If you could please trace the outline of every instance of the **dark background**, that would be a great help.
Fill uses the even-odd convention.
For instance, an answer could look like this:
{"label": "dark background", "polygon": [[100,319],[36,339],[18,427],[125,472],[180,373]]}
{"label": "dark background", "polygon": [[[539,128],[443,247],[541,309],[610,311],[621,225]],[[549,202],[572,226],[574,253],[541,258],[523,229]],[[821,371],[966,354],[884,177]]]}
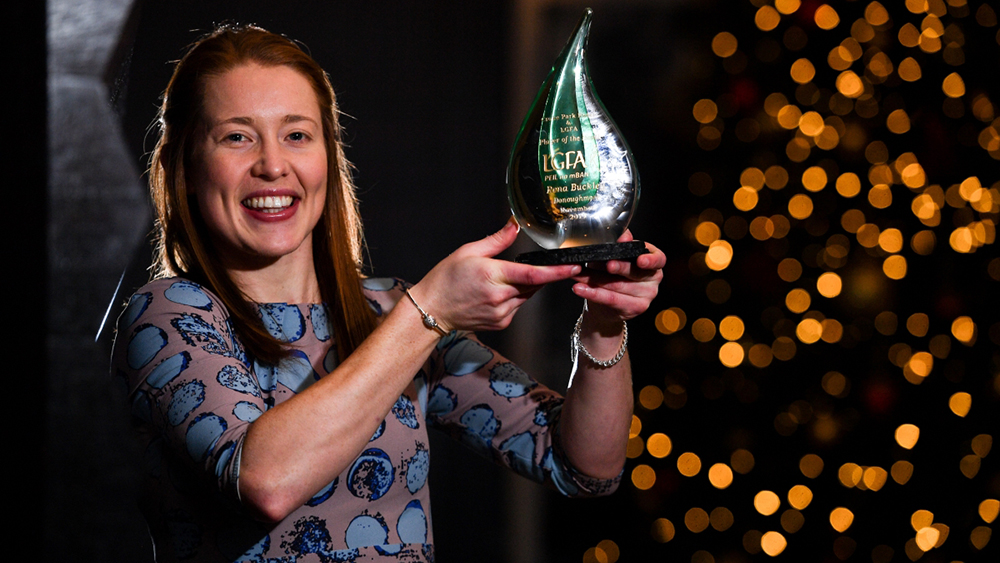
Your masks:
{"label": "dark background", "polygon": [[[644,189],[632,231],[666,250],[669,261],[660,296],[648,313],[631,324],[635,388],[682,389],[684,402],[636,410],[644,439],[656,431],[670,435],[675,450],[663,460],[642,452],[628,464],[620,492],[607,499],[568,501],[508,475],[435,436],[432,481],[436,541],[439,561],[591,561],[601,540],[615,541],[622,561],[770,561],[748,537],[783,526],[753,509],[755,493],[808,483],[815,496],[799,532],[783,532],[790,546],[781,557],[806,561],[907,561],[913,511],[927,509],[950,528],[950,538],[921,561],[988,561],[996,557],[996,538],[982,551],[969,541],[976,527],[995,527],[976,512],[981,501],[1000,497],[995,451],[971,478],[958,470],[976,435],[995,436],[1000,379],[1000,324],[996,298],[1000,268],[993,240],[972,254],[954,252],[947,243],[953,228],[999,215],[945,207],[934,253],[920,257],[905,244],[908,277],[893,282],[880,273],[885,253],[852,244],[844,267],[845,294],[830,300],[816,295],[817,253],[840,226],[841,213],[855,207],[881,228],[897,227],[908,237],[923,228],[908,209],[915,191],[893,185],[894,205],[882,211],[835,194],[831,180],[846,170],[868,175],[864,150],[842,146],[790,163],[784,148],[791,136],[761,112],[765,96],[778,91],[805,109],[787,72],[793,60],[807,56],[817,67],[816,83],[830,91],[835,80],[825,60],[869,3],[833,1],[842,21],[832,32],[818,29],[810,18],[820,3],[808,1],[768,34],[753,26],[760,1],[645,1],[596,3],[588,57],[596,89],[636,154]],[[184,47],[221,20],[254,23],[301,41],[330,74],[338,96],[361,197],[372,273],[416,280],[456,246],[498,230],[508,215],[504,182],[507,154],[522,115],[585,4],[572,2],[168,2],[113,0],[51,1],[12,5],[16,29],[5,38],[16,105],[4,114],[12,185],[31,187],[7,235],[19,276],[12,314],[21,321],[10,344],[14,366],[34,376],[16,378],[15,451],[22,471],[12,487],[37,492],[23,509],[31,544],[41,560],[149,561],[144,524],[131,500],[139,475],[124,415],[105,371],[112,336],[101,320],[145,280],[150,251],[145,238],[151,227],[143,174],[159,95]],[[925,78],[912,84],[893,79],[874,88],[880,112],[876,117],[843,116],[871,141],[884,140],[892,158],[912,151],[926,168],[929,183],[946,187],[975,175],[996,189],[998,163],[976,141],[994,121],[974,116],[973,101],[981,94],[997,105],[998,29],[973,1],[940,19],[961,29],[964,64],[945,64],[937,54],[899,46],[895,33],[908,21],[919,27],[924,16],[886,2],[893,20],[869,47],[883,50],[897,63],[908,55],[920,60]],[[722,338],[697,343],[689,330],[694,319],[738,315],[746,324],[743,348],[793,334],[800,316],[784,308],[784,295],[795,286],[811,291],[814,311],[843,322],[846,337],[837,343],[799,344],[795,358],[758,367],[724,368],[717,357]],[[508,332],[484,337],[556,389],[566,386],[568,336],[580,306],[563,285],[540,293]],[[832,177],[809,220],[792,220],[788,237],[760,241],[739,232],[739,219],[786,213],[787,199],[803,191],[798,175],[816,163]],[[922,350],[960,314],[977,322],[978,339],[968,347],[955,340],[923,385],[909,384],[888,357],[895,343]],[[843,487],[836,472],[845,462],[885,468],[903,458],[915,464],[915,478],[875,492]],[[745,167],[786,166],[792,179],[784,190],[763,189],[756,209],[740,213],[731,202]],[[734,248],[733,264],[721,272],[708,271],[692,231],[702,220],[738,226],[722,235]],[[752,451],[757,465],[723,491],[710,485],[704,474],[713,463],[727,463],[737,447]],[[733,527],[696,533],[685,527],[685,516],[691,508],[727,507],[735,515]],[[699,142],[691,107],[703,97],[718,102],[719,146]],[[961,115],[946,115],[940,80],[951,71],[961,72],[967,88]],[[684,330],[667,336],[654,328],[654,315],[671,306],[686,311]],[[727,30],[739,38],[738,54],[722,60],[710,50],[713,36]],[[903,136],[887,132],[884,117],[898,107],[907,110],[914,127]],[[902,450],[891,435],[904,421],[922,428],[916,449]],[[843,535],[831,529],[827,516],[836,505],[852,509],[856,523]],[[819,381],[831,369],[844,373],[851,387],[837,398],[825,393]],[[776,277],[777,263],[788,256],[804,263],[804,276],[793,284]],[[697,452],[704,469],[694,478],[681,477],[675,465],[680,452]],[[827,464],[820,478],[803,478],[797,462],[806,453],[819,454]],[[959,390],[973,395],[972,411],[964,419],[947,410],[948,397]],[[904,320],[918,311],[930,315],[931,329],[925,338],[906,333]],[[656,484],[647,491],[633,486],[630,473],[640,463],[656,470]],[[677,535],[668,543],[654,542],[650,527],[658,517],[671,520]],[[748,142],[735,136],[736,124],[747,117],[762,122],[762,132]],[[899,329],[886,335],[872,328],[876,314],[896,312]],[[819,419],[834,421],[835,438],[822,441],[815,430]],[[790,431],[780,423],[795,404],[801,420]],[[725,300],[709,296],[720,280],[731,293]],[[689,182],[699,172],[712,179],[707,189]],[[861,279],[876,280],[865,296],[854,290]],[[822,100],[813,108],[829,116]]]}

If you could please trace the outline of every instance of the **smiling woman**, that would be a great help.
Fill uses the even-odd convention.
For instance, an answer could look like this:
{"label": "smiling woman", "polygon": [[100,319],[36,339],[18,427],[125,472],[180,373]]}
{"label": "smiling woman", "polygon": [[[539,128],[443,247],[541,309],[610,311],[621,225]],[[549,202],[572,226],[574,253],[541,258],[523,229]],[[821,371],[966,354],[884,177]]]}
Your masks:
{"label": "smiling woman", "polygon": [[[306,285],[286,288],[290,294],[276,297],[285,302],[318,302],[320,298],[313,268],[312,233],[319,221],[325,204],[327,177],[327,156],[323,138],[320,109],[315,95],[304,77],[288,67],[264,67],[248,64],[207,80],[201,127],[196,135],[192,154],[191,187],[210,232],[211,240],[225,268],[236,273],[238,285],[241,272],[273,264],[280,267],[287,278],[301,281]],[[248,297],[258,301],[262,300],[249,288]]]}
{"label": "smiling woman", "polygon": [[[247,270],[226,271],[220,263],[231,248],[214,249],[212,245],[221,225],[203,220],[208,210],[191,204],[190,196],[202,197],[194,185],[209,173],[208,167],[196,165],[197,159],[209,155],[207,143],[223,120],[246,127],[277,111],[265,102],[274,102],[281,88],[294,95],[283,103],[299,102],[301,110],[280,115],[279,120],[309,116],[319,119],[319,131],[313,131],[312,149],[322,150],[326,160],[325,201],[320,202],[322,221],[316,227],[311,250],[325,257],[316,261],[315,272],[323,302],[335,305],[331,320],[341,337],[336,344],[340,357],[345,357],[372,332],[376,324],[360,288],[362,230],[349,164],[343,152],[336,99],[326,73],[291,40],[257,28],[222,27],[199,42],[179,62],[165,92],[159,118],[160,136],[150,160],[150,190],[157,214],[157,258],[154,264],[154,277],[181,275],[211,287],[229,307],[232,325],[259,358],[272,364],[284,356],[283,346],[260,326],[259,313],[247,298],[248,287],[239,287],[231,277]],[[250,68],[293,80],[298,89],[291,93],[286,83],[265,85]],[[255,163],[258,179],[267,180],[268,153],[261,153]],[[215,86],[247,89],[241,92],[231,91],[245,107],[235,106],[235,101],[224,98]],[[273,139],[258,139],[254,151],[270,148]],[[229,142],[242,142],[243,134],[237,130],[227,135]],[[233,114],[208,115],[231,110]],[[266,101],[258,97],[267,94],[272,97]],[[297,133],[290,138],[301,140]]]}
{"label": "smiling woman", "polygon": [[[195,44],[178,64],[163,99],[158,143],[150,163],[150,185],[158,216],[158,259],[153,280],[133,295],[119,319],[112,369],[128,387],[137,430],[150,462],[144,510],[159,561],[433,561],[433,537],[429,513],[427,427],[438,427],[479,453],[571,497],[611,493],[619,483],[631,419],[632,395],[628,355],[623,353],[624,321],[642,313],[656,294],[665,258],[654,246],[634,263],[612,262],[585,271],[578,265],[540,267],[494,260],[518,235],[514,221],[489,237],[460,247],[412,286],[398,280],[364,278],[360,272],[361,235],[349,165],[343,156],[334,95],[324,72],[290,40],[254,27],[223,27]],[[574,293],[589,300],[589,310],[579,323],[581,342],[592,354],[615,361],[583,362],[565,399],[483,344],[471,331],[504,329],[522,304],[544,284],[572,278]]]}

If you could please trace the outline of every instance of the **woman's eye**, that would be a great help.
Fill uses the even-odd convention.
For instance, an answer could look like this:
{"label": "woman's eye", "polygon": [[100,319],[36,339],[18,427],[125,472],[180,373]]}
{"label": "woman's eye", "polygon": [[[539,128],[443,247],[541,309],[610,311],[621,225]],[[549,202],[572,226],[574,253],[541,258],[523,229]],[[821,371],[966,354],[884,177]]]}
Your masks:
{"label": "woman's eye", "polygon": [[232,133],[226,136],[226,141],[236,143],[244,141],[247,138],[243,134],[239,133]]}
{"label": "woman's eye", "polygon": [[293,132],[288,137],[290,141],[297,142],[305,141],[308,137],[302,132]]}

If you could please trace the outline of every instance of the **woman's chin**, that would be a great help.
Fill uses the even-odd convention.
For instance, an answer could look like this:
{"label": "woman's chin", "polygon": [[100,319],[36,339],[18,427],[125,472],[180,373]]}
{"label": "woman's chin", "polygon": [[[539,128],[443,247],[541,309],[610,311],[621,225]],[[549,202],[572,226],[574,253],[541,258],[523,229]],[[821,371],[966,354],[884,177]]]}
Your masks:
{"label": "woman's chin", "polygon": [[304,257],[311,261],[311,244],[271,244],[265,245],[254,245],[237,249],[219,252],[224,267],[228,269],[249,270],[262,269],[283,262],[291,263],[300,252],[308,252],[309,256]]}

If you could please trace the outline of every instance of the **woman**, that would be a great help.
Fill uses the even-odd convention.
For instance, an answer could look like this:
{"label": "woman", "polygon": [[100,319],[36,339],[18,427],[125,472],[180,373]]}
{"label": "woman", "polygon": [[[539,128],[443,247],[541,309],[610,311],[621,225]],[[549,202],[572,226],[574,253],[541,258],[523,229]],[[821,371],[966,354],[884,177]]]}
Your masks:
{"label": "woman", "polygon": [[[396,280],[363,279],[360,273],[361,234],[349,164],[344,157],[333,90],[320,67],[291,41],[255,27],[223,27],[196,43],[178,64],[165,93],[160,117],[161,135],[151,159],[150,185],[157,211],[158,252],[153,281],[137,291],[119,319],[113,370],[125,379],[149,465],[148,489],[143,504],[159,560],[432,561],[426,425],[437,426],[497,461],[572,496],[612,492],[621,474],[632,404],[631,378],[623,335],[624,321],[644,311],[655,295],[665,257],[655,247],[635,264],[609,262],[601,273],[574,265],[537,267],[492,259],[513,242],[518,230],[513,220],[496,234],[457,249],[411,288]],[[546,283],[574,278],[573,292],[591,302],[580,327],[580,342],[595,358],[618,358],[600,365],[584,359],[565,401],[475,339],[471,331],[504,329],[522,303]]]}

